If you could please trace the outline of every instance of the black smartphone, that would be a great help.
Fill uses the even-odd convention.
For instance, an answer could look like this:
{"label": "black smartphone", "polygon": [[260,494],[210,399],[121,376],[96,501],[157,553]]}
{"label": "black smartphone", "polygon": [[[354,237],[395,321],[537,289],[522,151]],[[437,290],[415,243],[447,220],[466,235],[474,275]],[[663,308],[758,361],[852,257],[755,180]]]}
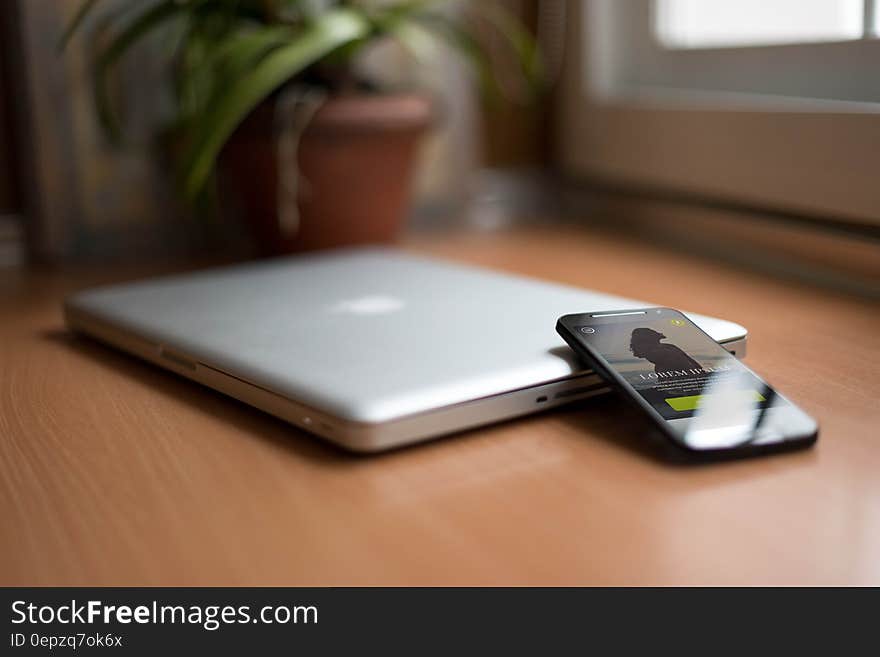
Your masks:
{"label": "black smartphone", "polygon": [[664,443],[678,456],[726,457],[802,448],[816,443],[818,424],[802,410],[786,399],[679,311],[667,307],[565,315],[557,321],[557,330],[574,351],[602,377],[638,407],[659,431]]}

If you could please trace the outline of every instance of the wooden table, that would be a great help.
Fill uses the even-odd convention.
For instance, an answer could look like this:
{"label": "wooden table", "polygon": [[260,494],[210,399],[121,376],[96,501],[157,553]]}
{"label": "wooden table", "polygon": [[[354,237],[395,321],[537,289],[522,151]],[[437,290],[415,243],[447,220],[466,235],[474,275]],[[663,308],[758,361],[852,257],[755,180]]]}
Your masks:
{"label": "wooden table", "polygon": [[820,443],[812,451],[718,465],[682,467],[659,462],[640,449],[643,426],[612,396],[377,457],[353,457],[244,405],[90,341],[70,337],[64,330],[58,304],[66,292],[101,281],[122,279],[156,271],[138,269],[0,273],[0,584],[15,585],[772,584],[880,584],[880,318],[873,304],[610,236],[559,228],[409,239],[409,249],[731,318],[751,329],[748,362],[821,421]]}

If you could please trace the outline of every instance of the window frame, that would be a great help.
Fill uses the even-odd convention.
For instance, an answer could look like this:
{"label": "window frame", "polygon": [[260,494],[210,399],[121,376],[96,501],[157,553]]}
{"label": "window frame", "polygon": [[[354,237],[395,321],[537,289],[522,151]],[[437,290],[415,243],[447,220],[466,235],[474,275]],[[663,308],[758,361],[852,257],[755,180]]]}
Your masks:
{"label": "window frame", "polygon": [[[651,54],[643,31],[638,47],[621,36],[635,27],[651,31],[650,4],[605,0],[569,1],[569,47],[561,90],[558,153],[564,171],[575,176],[650,187],[736,203],[861,224],[880,225],[880,185],[876,183],[880,144],[880,103],[739,92],[687,89],[632,74]],[[669,50],[666,54],[678,61],[709,56],[759,58],[785,51],[792,62],[808,50],[867,45],[880,62],[880,41],[847,42],[717,49]],[[646,38],[659,48],[652,34]]]}

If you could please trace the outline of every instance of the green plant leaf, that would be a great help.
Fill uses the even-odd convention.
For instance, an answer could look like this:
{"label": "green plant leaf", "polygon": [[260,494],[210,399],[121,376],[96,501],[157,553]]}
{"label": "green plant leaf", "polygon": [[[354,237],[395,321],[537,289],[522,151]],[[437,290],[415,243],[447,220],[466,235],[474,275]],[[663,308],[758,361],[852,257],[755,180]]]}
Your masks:
{"label": "green plant leaf", "polygon": [[[257,26],[242,32],[234,32],[229,36],[221,38],[215,42],[195,34],[188,34],[176,81],[176,88],[180,104],[180,123],[206,111],[206,106],[220,90],[219,85],[232,86],[264,56],[273,49],[291,42],[296,36],[296,32],[288,26],[271,25],[266,27]],[[196,58],[191,56],[193,48],[198,52]]]}
{"label": "green plant leaf", "polygon": [[213,53],[214,63],[224,72],[226,80],[233,81],[243,72],[256,61],[272,49],[290,42],[297,37],[297,32],[286,26],[270,26],[242,34],[238,34],[228,40]]}
{"label": "green plant leaf", "polygon": [[414,21],[402,21],[382,26],[383,31],[387,32],[392,37],[409,53],[420,66],[429,66],[438,40],[435,34],[421,25]]}
{"label": "green plant leaf", "polygon": [[372,28],[369,20],[360,12],[348,9],[339,9],[324,13],[298,33],[294,41],[269,53],[235,84],[230,86],[217,100],[198,128],[184,162],[184,192],[190,200],[198,195],[210,174],[220,150],[240,122],[263,100],[285,82],[318,60],[345,45],[364,38]]}
{"label": "green plant leaf", "polygon": [[112,110],[107,90],[107,76],[110,69],[128,49],[142,37],[163,22],[187,10],[185,5],[175,0],[163,0],[140,14],[128,24],[126,28],[114,38],[110,45],[104,50],[95,63],[94,72],[94,96],[99,120],[113,141],[119,141],[120,130]]}
{"label": "green plant leaf", "polygon": [[76,31],[78,30],[83,22],[100,0],[83,0],[74,16],[59,39],[57,46],[59,51],[63,51]]}

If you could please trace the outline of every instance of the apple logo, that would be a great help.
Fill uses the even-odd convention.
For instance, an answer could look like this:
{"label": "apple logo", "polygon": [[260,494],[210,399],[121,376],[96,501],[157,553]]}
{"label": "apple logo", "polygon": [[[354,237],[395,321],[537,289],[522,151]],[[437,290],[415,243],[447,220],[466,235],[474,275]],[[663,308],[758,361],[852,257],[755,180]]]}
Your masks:
{"label": "apple logo", "polygon": [[335,313],[342,313],[358,315],[369,315],[388,314],[401,310],[405,305],[404,301],[398,298],[384,295],[367,295],[347,300],[343,300],[331,307],[331,311]]}

